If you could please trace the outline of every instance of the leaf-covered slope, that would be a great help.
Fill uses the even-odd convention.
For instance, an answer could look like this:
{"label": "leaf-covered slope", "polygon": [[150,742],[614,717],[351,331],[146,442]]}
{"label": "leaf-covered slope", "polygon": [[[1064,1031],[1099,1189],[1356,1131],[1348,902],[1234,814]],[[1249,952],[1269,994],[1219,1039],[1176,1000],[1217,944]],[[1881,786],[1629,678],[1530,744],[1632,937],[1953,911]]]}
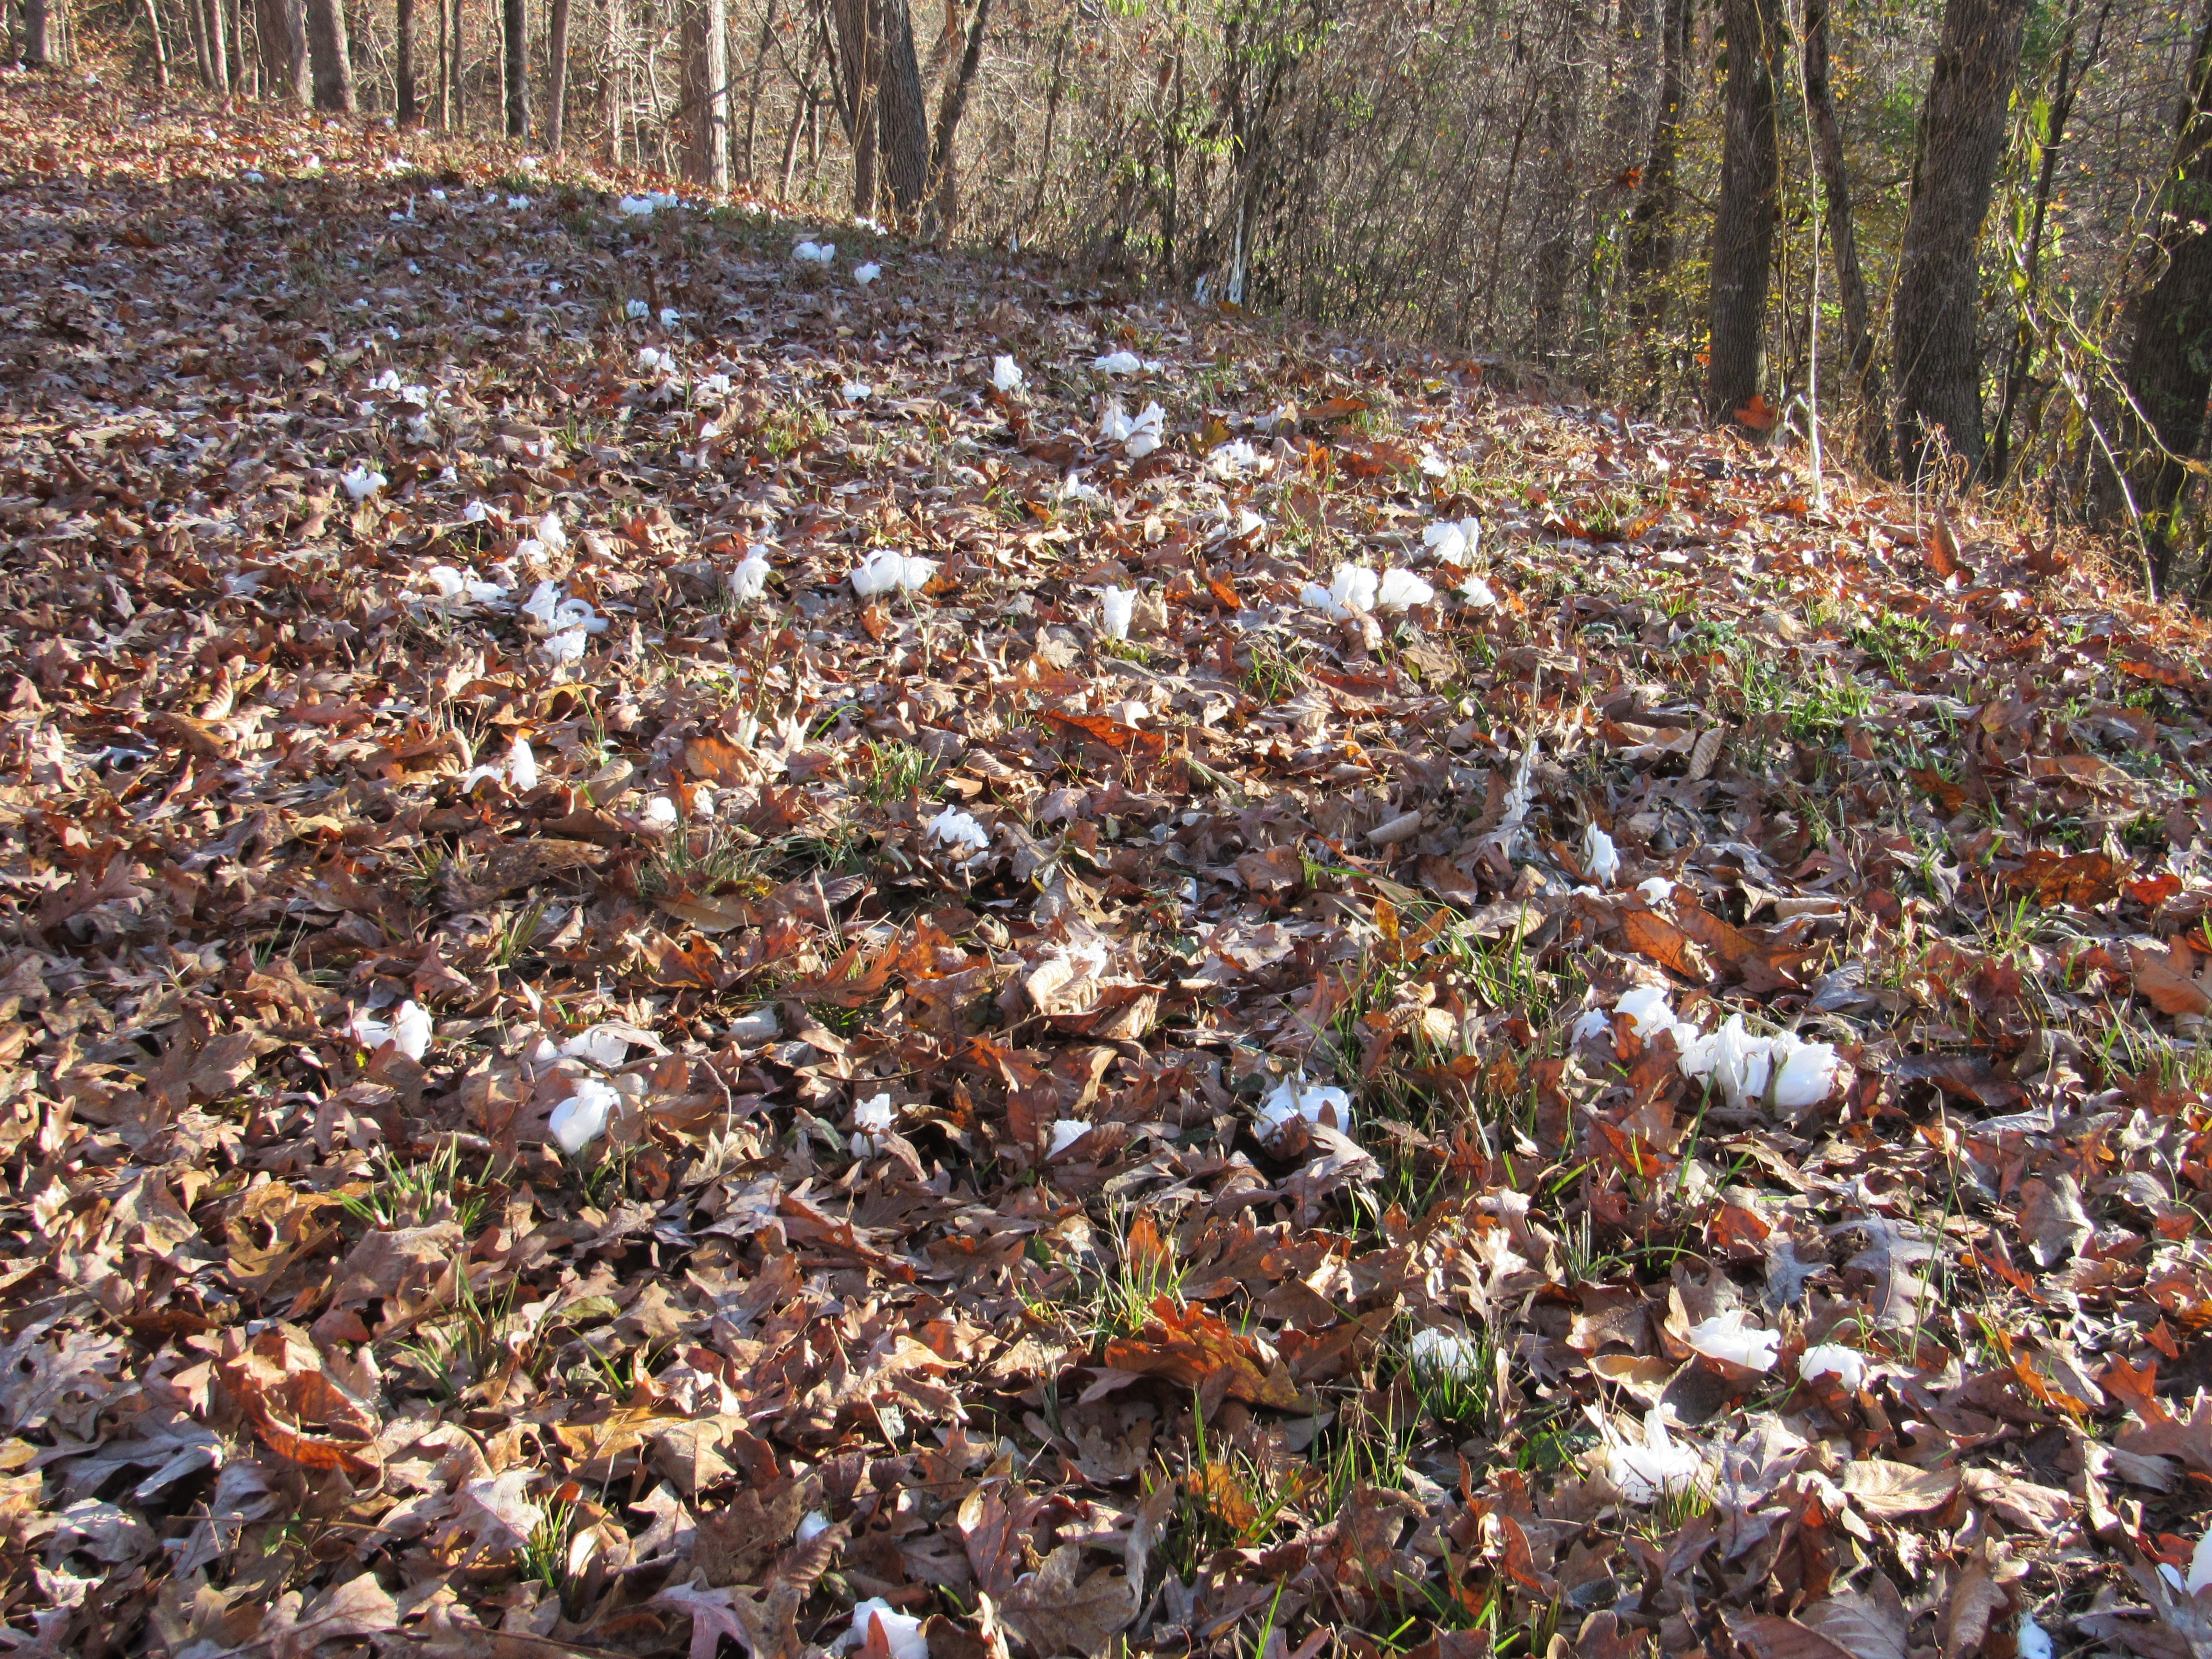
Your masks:
{"label": "leaf-covered slope", "polygon": [[14,75],[2,80],[0,434],[3,1215],[0,1578],[19,1651],[510,1652],[799,1652],[850,1638],[878,1654],[1505,1651],[1957,1654],[2091,1644],[2179,1656],[2208,1628],[2187,1588],[2211,1465],[2203,1017],[2212,1006],[2203,635],[1977,510],[1812,482],[1800,457],[1518,398],[1493,364],[1264,330],[1174,304],[1115,304],[1069,277],[392,134],[175,106]]}

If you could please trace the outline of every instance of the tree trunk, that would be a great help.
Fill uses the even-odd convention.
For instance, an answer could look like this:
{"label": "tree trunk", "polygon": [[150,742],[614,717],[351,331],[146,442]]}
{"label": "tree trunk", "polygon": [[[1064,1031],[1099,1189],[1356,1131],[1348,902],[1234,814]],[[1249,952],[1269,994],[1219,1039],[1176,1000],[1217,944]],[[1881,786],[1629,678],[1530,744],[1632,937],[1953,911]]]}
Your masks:
{"label": "tree trunk", "polygon": [[741,168],[743,180],[749,185],[756,184],[756,143],[767,64],[777,11],[777,0],[769,0],[763,9],[763,24],[750,76]]}
{"label": "tree trunk", "polygon": [[[1643,334],[1663,325],[1666,310],[1665,285],[1674,265],[1675,221],[1679,208],[1678,162],[1681,116],[1685,106],[1692,23],[1691,0],[1665,0],[1661,46],[1660,82],[1650,150],[1643,172],[1638,201],[1632,211],[1626,262],[1631,328]],[[1656,378],[1656,341],[1646,364]]]}
{"label": "tree trunk", "polygon": [[1709,356],[1705,403],[1709,419],[1730,419],[1762,392],[1765,319],[1778,189],[1778,155],[1774,100],[1781,29],[1774,0],[1725,0],[1728,64],[1725,89],[1723,162],[1711,253]]}
{"label": "tree trunk", "polygon": [[993,0],[979,0],[954,81],[945,90],[938,112],[931,169],[931,235],[940,240],[950,236],[957,217],[957,191],[955,145],[958,129],[979,64]]}
{"label": "tree trunk", "polygon": [[931,152],[928,112],[922,87],[908,0],[877,0],[884,52],[879,102],[883,169],[895,211],[902,217],[913,215],[921,206],[929,185]]}
{"label": "tree trunk", "polygon": [[1984,441],[1978,340],[1978,239],[2004,143],[2007,104],[2022,43],[2029,0],[1948,0],[1917,147],[1907,221],[1899,252],[1894,301],[1893,360],[1898,380],[1895,420],[1895,462],[1917,478],[1937,456],[1938,438],[1977,475],[1984,458]]}
{"label": "tree trunk", "polygon": [[[212,88],[215,82],[215,76],[209,58],[204,15],[199,0],[182,0],[187,33],[193,50],[196,69],[204,85]],[[31,0],[26,0],[27,8]]]}
{"label": "tree trunk", "polygon": [[729,186],[730,129],[725,0],[689,0],[683,12],[684,112],[685,117],[684,174],[692,182],[725,191]]}
{"label": "tree trunk", "polygon": [[31,69],[51,67],[53,60],[52,25],[48,0],[23,0],[23,20],[24,35],[23,62]]}
{"label": "tree trunk", "polygon": [[1565,337],[1568,278],[1573,264],[1579,216],[1574,210],[1577,193],[1574,159],[1583,100],[1584,34],[1589,15],[1583,0],[1572,0],[1560,31],[1561,52],[1547,79],[1541,143],[1543,173],[1534,205],[1533,314],[1534,356],[1547,366],[1556,362]]}
{"label": "tree trunk", "polygon": [[246,65],[244,52],[244,32],[240,0],[216,0],[223,13],[226,43],[226,79],[228,89],[234,94],[240,94],[246,89]]}
{"label": "tree trunk", "polygon": [[167,90],[170,84],[167,53],[156,0],[144,0],[144,9],[152,40],[157,88]]}
{"label": "tree trunk", "polygon": [[217,94],[228,94],[231,89],[226,21],[222,0],[198,0],[207,40],[211,76],[210,87]]}
{"label": "tree trunk", "polygon": [[881,55],[878,10],[872,0],[833,0],[838,62],[833,65],[833,84],[838,88],[838,112],[845,128],[853,158],[853,212],[857,218],[873,214],[877,192],[878,141],[878,88]]}
{"label": "tree trunk", "polygon": [[1887,470],[1887,422],[1881,413],[1883,399],[1880,377],[1874,367],[1867,289],[1856,247],[1850,181],[1831,80],[1828,33],[1829,0],[1806,0],[1804,58],[1806,89],[1815,142],[1815,161],[1821,183],[1825,220],[1838,281],[1838,302],[1844,326],[1848,394],[1862,413],[1859,442],[1866,460],[1879,471]]}
{"label": "tree trunk", "polygon": [[465,41],[463,0],[451,0],[451,54],[448,65],[449,78],[447,89],[448,129],[456,131],[465,130]]}
{"label": "tree trunk", "polygon": [[2056,84],[2039,143],[2039,167],[2029,232],[2023,256],[2022,312],[2011,348],[1997,425],[1990,446],[1986,475],[1993,484],[2003,481],[2013,460],[2011,436],[2014,417],[2027,384],[2038,332],[2033,313],[2038,295],[2040,258],[2064,131],[2081,80],[2101,57],[2102,38],[2112,1],[2104,0],[2087,53],[2076,63],[2079,4],[2077,0],[2069,7]]}
{"label": "tree trunk", "polygon": [[545,120],[546,145],[550,152],[560,153],[565,140],[565,111],[568,79],[568,40],[570,22],[570,0],[552,0],[550,15],[548,105]]}
{"label": "tree trunk", "polygon": [[356,98],[342,0],[307,0],[306,29],[312,63],[313,103],[318,110],[350,114],[356,112]]}
{"label": "tree trunk", "polygon": [[526,0],[501,0],[505,97],[506,133],[510,139],[526,140],[529,135],[530,121]]}
{"label": "tree trunk", "polygon": [[600,81],[607,119],[607,142],[611,166],[622,165],[623,94],[612,66],[619,64],[624,17],[622,0],[605,0],[605,60],[611,67]]}
{"label": "tree trunk", "polygon": [[2137,510],[2144,516],[2157,580],[2164,586],[2172,552],[2172,523],[2190,475],[2181,462],[2192,455],[2203,435],[2208,392],[2212,392],[2212,0],[2209,0],[2192,59],[2188,92],[2180,111],[2175,150],[2157,221],[2159,256],[2164,266],[2136,307],[2137,327],[2127,372],[2129,388],[2150,428],[2133,434],[2138,453],[2132,484]]}
{"label": "tree trunk", "polygon": [[399,127],[407,128],[417,125],[420,119],[416,82],[415,42],[415,0],[396,0],[395,44],[396,119]]}

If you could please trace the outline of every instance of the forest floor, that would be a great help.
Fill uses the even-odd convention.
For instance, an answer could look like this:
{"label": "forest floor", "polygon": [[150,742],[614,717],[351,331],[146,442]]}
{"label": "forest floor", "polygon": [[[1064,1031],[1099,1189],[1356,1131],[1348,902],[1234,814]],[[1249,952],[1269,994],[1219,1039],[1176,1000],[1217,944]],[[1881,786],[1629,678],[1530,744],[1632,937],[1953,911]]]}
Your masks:
{"label": "forest floor", "polygon": [[882,1659],[1200,1651],[1241,1659],[1688,1652],[1788,1659],[2212,1651],[2212,1221],[2208,636],[2056,539],[1832,476],[1818,489],[1800,454],[1520,397],[1495,366],[1098,295],[1046,265],[623,191],[644,185],[412,135],[10,75],[0,78],[0,1641],[21,1654],[558,1656],[859,1648]]}

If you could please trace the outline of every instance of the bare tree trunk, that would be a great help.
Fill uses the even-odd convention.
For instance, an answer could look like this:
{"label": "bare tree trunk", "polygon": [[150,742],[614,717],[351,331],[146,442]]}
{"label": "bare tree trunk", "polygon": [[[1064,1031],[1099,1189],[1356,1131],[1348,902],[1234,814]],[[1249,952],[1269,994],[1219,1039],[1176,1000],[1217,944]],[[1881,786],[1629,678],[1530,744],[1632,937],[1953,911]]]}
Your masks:
{"label": "bare tree trunk", "polygon": [[923,93],[908,0],[877,0],[884,53],[880,102],[881,138],[884,171],[896,211],[904,218],[920,209],[929,185],[931,152],[928,112]]}
{"label": "bare tree trunk", "polygon": [[51,20],[46,0],[23,0],[24,41],[22,57],[26,65],[33,69],[49,67],[52,56]]}
{"label": "bare tree trunk", "polygon": [[1816,144],[1815,161],[1821,182],[1826,232],[1831,243],[1838,283],[1838,301],[1844,326],[1849,395],[1856,402],[1862,417],[1858,442],[1867,461],[1879,471],[1887,471],[1887,447],[1881,378],[1874,365],[1867,289],[1857,252],[1850,182],[1831,78],[1827,21],[1830,0],[1806,0],[1804,58],[1806,90]]}
{"label": "bare tree trunk", "polygon": [[463,0],[451,0],[451,54],[448,64],[449,78],[447,88],[448,128],[458,132],[465,128],[465,39]]}
{"label": "bare tree trunk", "polygon": [[410,128],[418,124],[421,118],[416,94],[415,52],[415,0],[395,0],[395,40],[396,121],[401,128]]}
{"label": "bare tree trunk", "polygon": [[246,66],[244,52],[243,23],[239,0],[216,0],[223,15],[223,25],[226,45],[225,56],[227,89],[234,94],[242,93],[245,88]]}
{"label": "bare tree trunk", "polygon": [[799,143],[810,106],[810,99],[794,92],[791,121],[787,132],[781,161],[779,191],[780,199],[789,200],[799,149]]}
{"label": "bare tree trunk", "polygon": [[622,125],[623,100],[617,77],[612,67],[620,58],[623,16],[622,0],[605,0],[605,45],[610,70],[602,80],[607,120],[607,138],[610,164],[619,167],[622,163]]}
{"label": "bare tree trunk", "polygon": [[224,13],[222,0],[198,0],[208,46],[211,89],[219,94],[228,94],[230,90]]}
{"label": "bare tree trunk", "polygon": [[2188,94],[2181,109],[2173,161],[2156,223],[2162,269],[2136,305],[2136,333],[2128,364],[2128,386],[2150,429],[2134,434],[2140,457],[2133,468],[2136,505],[2145,519],[2156,580],[2164,587],[2172,554],[2172,520],[2190,477],[2185,463],[2203,437],[2207,396],[2212,389],[2212,235],[2206,228],[2212,216],[2212,0],[2209,0],[2192,59]]}
{"label": "bare tree trunk", "polygon": [[756,183],[756,140],[768,57],[778,8],[777,0],[768,0],[763,10],[762,27],[751,72],[744,141],[741,171],[744,181],[750,185]]}
{"label": "bare tree trunk", "polygon": [[162,89],[169,88],[170,83],[167,53],[156,0],[143,0],[144,10],[152,41],[157,86]]}
{"label": "bare tree trunk", "polygon": [[549,29],[549,67],[548,106],[545,120],[546,145],[550,152],[560,153],[565,143],[565,111],[568,79],[568,42],[570,22],[570,0],[551,0]]}
{"label": "bare tree trunk", "polygon": [[1032,197],[1025,222],[1033,225],[1042,210],[1050,175],[1055,124],[1064,91],[1063,72],[1066,56],[1072,43],[1073,20],[1063,26],[1054,52],[1051,76],[1048,86],[1046,113],[1036,191]]}
{"label": "bare tree trunk", "polygon": [[1899,252],[1894,302],[1893,357],[1899,384],[1894,433],[1896,463],[1917,478],[1933,459],[1939,430],[1973,477],[1984,459],[1984,442],[1977,324],[1978,238],[2004,143],[2007,104],[2022,43],[2029,0],[1948,0],[1917,148],[1908,217]]}
{"label": "bare tree trunk", "polygon": [[716,190],[726,190],[729,183],[729,105],[727,86],[726,21],[723,0],[689,0],[683,11],[683,88],[684,129],[684,168],[686,179]]}
{"label": "bare tree trunk", "polygon": [[2087,53],[2076,64],[2079,3],[2076,0],[2069,8],[2056,83],[2039,142],[2039,167],[2029,232],[2024,252],[2022,313],[2012,343],[1997,424],[1991,441],[1986,473],[1993,484],[2006,477],[2012,461],[2012,427],[2020,398],[2025,390],[2038,331],[2032,313],[2038,297],[2040,260],[2061,146],[2081,82],[2100,58],[2104,31],[2112,9],[2112,0],[2104,0]]}
{"label": "bare tree trunk", "polygon": [[1559,57],[1547,76],[1542,131],[1543,173],[1534,205],[1533,344],[1537,359],[1548,365],[1556,361],[1565,331],[1565,299],[1577,240],[1575,142],[1583,103],[1584,32],[1589,15],[1584,0],[1572,0],[1559,33]]}
{"label": "bare tree trunk", "polygon": [[196,69],[204,85],[213,90],[216,83],[216,73],[210,61],[204,9],[200,0],[183,0],[187,29],[193,48]]}
{"label": "bare tree trunk", "polygon": [[[208,30],[199,16],[199,0],[184,0],[184,33],[192,44],[192,68],[199,71],[199,85],[215,87],[215,70],[208,68]],[[24,15],[27,15],[31,0],[24,0]]]}
{"label": "bare tree trunk", "polygon": [[312,63],[314,106],[320,110],[351,114],[356,111],[356,96],[342,0],[307,0],[307,33]]}
{"label": "bare tree trunk", "polygon": [[1778,156],[1775,105],[1776,70],[1782,40],[1773,0],[1725,0],[1728,53],[1720,193],[1713,233],[1705,409],[1710,420],[1729,420],[1762,392],[1765,324],[1778,187]]}
{"label": "bare tree trunk", "polygon": [[959,125],[980,62],[993,0],[978,0],[957,74],[940,101],[933,149],[930,234],[937,239],[949,238],[957,218],[958,204],[955,146]]}
{"label": "bare tree trunk", "polygon": [[[1678,161],[1692,24],[1691,0],[1664,0],[1659,88],[1650,149],[1643,171],[1638,203],[1632,210],[1626,266],[1632,328],[1641,334],[1662,326],[1665,318],[1665,284],[1673,270],[1679,197]],[[1648,362],[1656,376],[1656,343]]]}
{"label": "bare tree trunk", "polygon": [[833,84],[838,88],[838,111],[853,155],[853,212],[856,217],[866,217],[874,212],[877,192],[878,144],[878,87],[881,54],[878,14],[873,0],[833,0],[838,62],[833,63]]}
{"label": "bare tree trunk", "polygon": [[510,139],[526,140],[530,131],[530,119],[526,0],[501,0],[506,129],[506,134]]}

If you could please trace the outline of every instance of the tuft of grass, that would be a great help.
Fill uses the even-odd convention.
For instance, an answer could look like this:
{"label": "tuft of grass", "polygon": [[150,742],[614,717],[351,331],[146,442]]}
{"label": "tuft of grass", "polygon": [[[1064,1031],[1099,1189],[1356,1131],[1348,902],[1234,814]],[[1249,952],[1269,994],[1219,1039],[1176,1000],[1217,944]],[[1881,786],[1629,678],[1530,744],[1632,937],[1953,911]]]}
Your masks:
{"label": "tuft of grass", "polygon": [[1250,659],[1243,676],[1243,686],[1248,695],[1261,706],[1270,706],[1295,696],[1311,684],[1303,671],[1304,647],[1279,647],[1266,640],[1255,640],[1251,647]]}
{"label": "tuft of grass", "polygon": [[461,1175],[458,1134],[427,1160],[410,1167],[402,1164],[387,1146],[378,1148],[377,1175],[366,1193],[348,1195],[342,1202],[349,1212],[378,1228],[401,1229],[428,1225],[447,1210],[466,1236],[472,1235],[483,1220],[489,1194],[466,1182]]}
{"label": "tuft of grass", "polygon": [[636,878],[640,895],[649,899],[672,891],[702,896],[728,892],[757,895],[769,890],[757,848],[737,839],[723,826],[712,824],[702,827],[680,826],[669,833],[639,867]]}
{"label": "tuft of grass", "polygon": [[939,768],[935,759],[915,745],[899,740],[880,742],[867,738],[862,745],[867,769],[866,793],[869,799],[878,805],[889,805],[926,791]]}

